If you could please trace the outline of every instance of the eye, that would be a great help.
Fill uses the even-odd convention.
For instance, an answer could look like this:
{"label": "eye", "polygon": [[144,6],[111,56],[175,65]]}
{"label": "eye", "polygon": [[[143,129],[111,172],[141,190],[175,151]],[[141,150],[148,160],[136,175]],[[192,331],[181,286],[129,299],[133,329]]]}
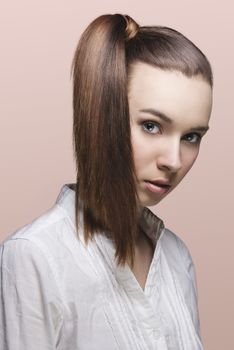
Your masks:
{"label": "eye", "polygon": [[143,130],[147,132],[148,133],[153,134],[157,134],[160,130],[160,126],[156,123],[152,121],[146,121],[142,122],[142,124]]}
{"label": "eye", "polygon": [[202,136],[198,133],[190,133],[186,135],[185,134],[184,139],[190,143],[197,144],[201,141]]}

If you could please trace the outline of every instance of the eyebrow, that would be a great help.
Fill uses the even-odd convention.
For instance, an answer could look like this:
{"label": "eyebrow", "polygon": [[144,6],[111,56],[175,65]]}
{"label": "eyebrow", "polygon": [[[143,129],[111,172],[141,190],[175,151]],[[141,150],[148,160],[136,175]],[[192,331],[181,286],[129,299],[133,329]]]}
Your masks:
{"label": "eyebrow", "polygon": [[[153,115],[165,121],[166,123],[171,124],[173,123],[173,120],[164,113],[158,110],[152,109],[153,108],[150,108],[146,109],[141,109],[138,111],[148,113]],[[205,131],[209,130],[209,126],[198,126],[196,127],[192,127],[191,130],[203,131],[207,132]]]}

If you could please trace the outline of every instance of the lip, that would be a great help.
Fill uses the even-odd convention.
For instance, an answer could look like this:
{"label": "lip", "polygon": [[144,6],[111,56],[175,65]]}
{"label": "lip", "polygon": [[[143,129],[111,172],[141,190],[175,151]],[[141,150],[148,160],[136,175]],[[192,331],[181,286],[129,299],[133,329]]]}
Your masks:
{"label": "lip", "polygon": [[[147,180],[145,181],[146,187],[150,192],[158,194],[164,194],[168,192],[171,186],[169,183],[169,181],[164,179],[160,179],[160,180],[147,181]],[[162,187],[159,185],[164,185],[167,187]]]}
{"label": "lip", "polygon": [[157,187],[157,183],[159,185],[166,185],[170,186],[170,184],[169,180],[165,179],[158,179],[154,180],[146,180],[146,182],[154,183]]}

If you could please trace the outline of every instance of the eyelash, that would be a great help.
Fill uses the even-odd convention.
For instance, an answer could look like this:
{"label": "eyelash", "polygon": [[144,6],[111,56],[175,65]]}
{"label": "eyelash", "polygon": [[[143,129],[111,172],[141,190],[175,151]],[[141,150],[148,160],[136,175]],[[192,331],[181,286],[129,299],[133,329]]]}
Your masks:
{"label": "eyelash", "polygon": [[193,135],[195,135],[197,137],[196,141],[188,141],[189,143],[194,144],[198,144],[201,140],[202,136],[199,134],[195,132],[194,133],[190,133],[184,136],[187,137]]}
{"label": "eyelash", "polygon": [[[159,124],[155,122],[151,121],[146,121],[142,122],[142,125],[143,127],[148,124],[153,124],[151,125],[157,126],[157,127],[160,131],[161,128]],[[146,130],[146,132],[151,134],[151,133],[152,132],[150,132],[145,129],[143,129],[145,132]],[[152,133],[153,134],[154,134],[156,133]]]}
{"label": "eyelash", "polygon": [[[160,132],[161,130],[161,126],[157,123],[153,121],[147,120],[149,121],[146,121],[142,122],[142,124],[143,130],[147,133],[152,134],[156,134],[159,132],[154,133],[154,132],[147,131],[144,127],[145,125],[150,124],[157,127],[159,130]],[[202,136],[202,135],[196,132],[191,132],[193,133],[190,133],[184,136],[183,139],[192,135],[195,135],[196,137],[196,141],[188,141],[187,139],[188,143],[192,144],[196,144],[200,143]]]}

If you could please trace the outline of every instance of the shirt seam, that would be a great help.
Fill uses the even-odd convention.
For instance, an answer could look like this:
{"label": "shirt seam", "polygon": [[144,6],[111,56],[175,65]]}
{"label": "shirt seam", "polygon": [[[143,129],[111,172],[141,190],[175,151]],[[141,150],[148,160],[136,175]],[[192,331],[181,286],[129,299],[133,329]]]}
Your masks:
{"label": "shirt seam", "polygon": [[[59,300],[61,307],[62,311],[61,309],[60,315],[63,321],[63,319],[64,307],[61,290],[60,289],[57,278],[56,277],[53,268],[52,268],[50,263],[49,260],[53,260],[53,258],[52,256],[48,257],[47,255],[36,242],[28,238],[20,237],[14,237],[4,243],[3,245],[3,249],[6,244],[9,244],[9,242],[19,240],[24,240],[28,242],[34,246],[40,253],[44,258],[48,267],[49,268],[54,280],[60,300]],[[7,267],[3,266],[2,267],[10,273],[11,273],[9,269]]]}

